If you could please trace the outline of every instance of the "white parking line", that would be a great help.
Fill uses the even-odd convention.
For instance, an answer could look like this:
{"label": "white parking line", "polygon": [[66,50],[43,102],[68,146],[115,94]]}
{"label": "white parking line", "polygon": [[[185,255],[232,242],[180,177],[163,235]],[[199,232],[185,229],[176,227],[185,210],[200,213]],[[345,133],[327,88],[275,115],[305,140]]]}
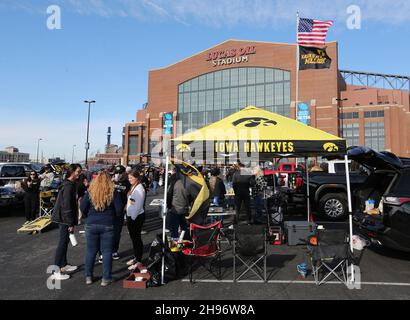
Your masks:
{"label": "white parking line", "polygon": [[[410,283],[383,282],[361,282],[361,285],[365,285],[386,286],[401,286],[410,287]],[[268,283],[277,284],[307,284],[311,285],[316,283],[313,281],[309,281],[289,280],[269,280]],[[205,279],[198,280],[194,280],[194,282],[205,283],[234,283],[234,280],[225,280]],[[264,283],[263,281],[259,280],[242,280],[238,283]],[[344,284],[340,282],[336,281],[328,281],[323,284]],[[181,282],[190,282],[190,279],[182,279]]]}

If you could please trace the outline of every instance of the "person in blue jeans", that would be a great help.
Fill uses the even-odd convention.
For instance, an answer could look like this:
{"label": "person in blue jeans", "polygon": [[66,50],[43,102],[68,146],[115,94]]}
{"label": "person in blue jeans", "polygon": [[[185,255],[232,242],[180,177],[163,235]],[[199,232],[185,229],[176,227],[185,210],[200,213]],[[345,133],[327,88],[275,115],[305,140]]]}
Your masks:
{"label": "person in blue jeans", "polygon": [[[210,190],[211,194],[211,200],[214,205],[219,207],[223,207],[225,202],[226,187],[222,179],[219,177],[221,172],[219,168],[214,168],[211,172],[211,177],[209,181]],[[212,217],[211,220],[212,223],[216,221],[216,218]],[[223,217],[222,217],[218,219],[222,221],[223,221]]]}
{"label": "person in blue jeans", "polygon": [[85,270],[86,284],[89,285],[93,283],[93,272],[95,259],[98,252],[102,252],[103,262],[103,276],[101,286],[106,286],[112,283],[112,260],[114,233],[114,226],[115,218],[123,213],[123,205],[119,193],[115,191],[115,187],[114,183],[106,172],[100,172],[92,181],[87,192],[83,198],[80,205],[82,213],[86,218],[85,230],[87,243],[86,247]]}
{"label": "person in blue jeans", "polygon": [[156,194],[157,196],[157,191],[159,186],[160,174],[159,169],[157,168],[153,168],[152,175],[152,184],[153,188],[152,190],[155,196]]}

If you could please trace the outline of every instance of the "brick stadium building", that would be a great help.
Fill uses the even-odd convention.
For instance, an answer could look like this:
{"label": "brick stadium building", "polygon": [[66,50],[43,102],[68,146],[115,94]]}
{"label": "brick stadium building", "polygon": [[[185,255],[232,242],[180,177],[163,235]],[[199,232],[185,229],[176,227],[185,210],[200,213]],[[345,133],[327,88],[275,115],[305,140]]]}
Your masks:
{"label": "brick stadium building", "polygon": [[[295,119],[297,115],[295,100],[296,96],[296,45],[253,41],[229,40],[164,68],[149,71],[148,102],[141,110],[137,111],[135,121],[125,125],[124,163],[129,164],[149,161],[148,156],[163,138],[165,117],[171,114],[174,125],[172,129],[172,137],[184,133],[188,130],[202,127],[227,116],[249,105],[260,107]],[[410,157],[410,115],[408,86],[410,82],[410,77],[355,72],[338,70],[338,42],[329,42],[327,46],[327,52],[332,61],[330,69],[299,71],[299,102],[303,102],[310,106],[310,125],[332,134],[345,137],[349,145],[365,145],[377,150],[388,150],[398,155]],[[376,88],[382,82],[389,87]]]}

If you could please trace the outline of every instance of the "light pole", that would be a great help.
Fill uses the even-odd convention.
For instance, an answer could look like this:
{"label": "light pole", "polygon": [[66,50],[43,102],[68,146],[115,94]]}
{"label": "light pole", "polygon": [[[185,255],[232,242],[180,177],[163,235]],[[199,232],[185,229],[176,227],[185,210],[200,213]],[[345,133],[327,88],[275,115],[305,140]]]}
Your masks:
{"label": "light pole", "polygon": [[38,139],[37,148],[36,162],[38,165],[39,161],[39,147],[40,141],[43,139],[41,138]]}
{"label": "light pole", "polygon": [[72,159],[71,163],[74,163],[74,149],[76,146],[77,145],[73,145],[72,152]]}
{"label": "light pole", "polygon": [[85,100],[84,103],[88,103],[88,113],[87,130],[87,138],[85,147],[86,151],[85,164],[86,169],[88,166],[88,159],[89,141],[89,130],[90,114],[90,110],[91,104],[95,103],[97,102],[93,100],[91,101]]}
{"label": "light pole", "polygon": [[340,100],[339,98],[335,100],[339,103],[338,110],[340,122],[339,123],[340,128],[339,133],[341,138],[343,138],[344,134],[343,133],[343,128],[344,124],[343,119],[344,119],[343,108],[343,102],[348,100],[347,98],[341,99]]}

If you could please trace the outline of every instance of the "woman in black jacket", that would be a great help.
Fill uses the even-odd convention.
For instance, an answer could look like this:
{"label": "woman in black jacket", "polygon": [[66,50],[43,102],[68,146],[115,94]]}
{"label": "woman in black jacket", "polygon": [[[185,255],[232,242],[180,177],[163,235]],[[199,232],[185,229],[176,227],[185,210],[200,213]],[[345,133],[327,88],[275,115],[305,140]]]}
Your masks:
{"label": "woman in black jacket", "polygon": [[37,172],[32,171],[29,178],[22,182],[22,187],[25,192],[24,196],[24,200],[26,220],[25,224],[29,223],[35,219],[39,209],[40,181]]}
{"label": "woman in black jacket", "polygon": [[115,185],[107,173],[101,172],[91,183],[88,192],[81,201],[81,210],[86,219],[86,229],[87,249],[85,263],[86,284],[92,284],[93,280],[93,276],[94,262],[98,251],[101,251],[103,259],[103,277],[101,285],[106,286],[112,282],[112,260],[114,233],[114,228],[115,218],[123,213],[124,206],[121,200],[121,195],[115,191]]}

